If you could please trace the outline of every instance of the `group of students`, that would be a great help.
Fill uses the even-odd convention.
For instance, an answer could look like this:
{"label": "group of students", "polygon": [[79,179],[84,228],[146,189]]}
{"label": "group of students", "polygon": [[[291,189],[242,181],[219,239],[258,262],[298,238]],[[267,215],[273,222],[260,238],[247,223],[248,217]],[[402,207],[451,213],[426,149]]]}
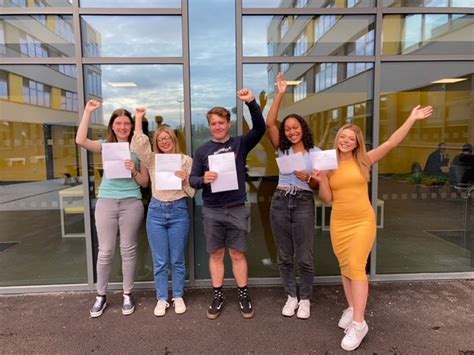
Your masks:
{"label": "group of students", "polygon": [[[125,167],[131,171],[131,178],[102,180],[95,212],[99,249],[97,264],[97,296],[90,313],[91,317],[100,317],[106,306],[106,294],[116,239],[119,234],[123,277],[123,315],[132,314],[136,306],[131,294],[135,272],[137,235],[144,214],[139,188],[151,182],[153,196],[148,208],[146,226],[153,262],[157,301],[154,311],[155,316],[164,316],[168,307],[168,269],[171,269],[174,310],[179,314],[184,313],[185,250],[190,222],[186,198],[194,196],[196,189],[202,189],[203,206],[202,218],[214,295],[206,312],[209,319],[216,319],[221,313],[224,302],[224,255],[228,248],[237,289],[238,302],[243,318],[252,318],[255,313],[248,290],[247,239],[250,211],[246,203],[246,159],[248,154],[258,143],[266,132],[279,157],[302,152],[306,163],[306,170],[279,175],[278,184],[272,199],[270,214],[272,231],[277,245],[279,270],[287,298],[282,310],[282,316],[309,319],[314,274],[313,243],[315,222],[314,191],[319,189],[319,195],[326,202],[333,202],[330,229],[332,245],[341,269],[342,282],[348,306],[337,324],[346,331],[340,346],[346,350],[355,350],[369,331],[364,316],[368,293],[368,283],[365,271],[366,262],[376,236],[375,214],[369,200],[368,187],[371,166],[399,144],[416,121],[429,117],[433,111],[431,107],[415,107],[406,121],[385,143],[367,153],[362,132],[356,125],[346,124],[337,133],[335,143],[339,168],[331,171],[312,170],[310,153],[319,150],[314,144],[311,131],[305,120],[297,114],[290,114],[277,126],[278,112],[287,87],[284,77],[280,72],[277,77],[277,93],[269,112],[266,122],[251,90],[243,88],[237,92],[237,97],[246,103],[251,114],[252,128],[241,136],[230,136],[231,113],[223,107],[214,107],[206,114],[212,139],[199,147],[192,158],[180,152],[179,143],[172,129],[166,126],[161,127],[154,133],[152,150],[149,139],[142,131],[142,121],[146,110],[141,108],[135,110],[135,123],[129,111],[115,110],[109,121],[106,140],[94,141],[86,138],[91,114],[101,106],[100,102],[91,99],[87,104],[77,132],[76,143],[89,150],[100,153],[103,142],[130,142],[132,159],[125,161]],[[155,175],[155,154],[181,153],[182,169],[174,174],[182,180],[182,190],[157,190]],[[212,192],[212,184],[218,177],[218,173],[209,169],[209,156],[223,153],[234,153],[238,186],[236,190]],[[299,276],[299,300],[298,298],[295,267]]]}

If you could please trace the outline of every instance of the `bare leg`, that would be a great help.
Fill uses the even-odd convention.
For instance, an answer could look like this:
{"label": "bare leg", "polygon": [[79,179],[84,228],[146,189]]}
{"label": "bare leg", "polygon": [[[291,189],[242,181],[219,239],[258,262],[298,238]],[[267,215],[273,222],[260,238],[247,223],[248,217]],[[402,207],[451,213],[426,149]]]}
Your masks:
{"label": "bare leg", "polygon": [[224,275],[224,263],[225,247],[210,254],[209,265],[212,282],[213,287],[220,287],[223,285]]}
{"label": "bare leg", "polygon": [[342,282],[345,295],[349,308],[353,306],[352,285],[351,280],[352,282],[352,280],[342,275]]}
{"label": "bare leg", "polygon": [[352,301],[353,299],[354,315],[353,320],[360,323],[364,321],[364,317],[368,296],[368,280],[352,280],[351,283]]}
{"label": "bare leg", "polygon": [[247,286],[248,280],[248,270],[247,261],[246,257],[245,252],[237,251],[229,248],[229,253],[232,261],[233,273],[238,287],[242,287]]}

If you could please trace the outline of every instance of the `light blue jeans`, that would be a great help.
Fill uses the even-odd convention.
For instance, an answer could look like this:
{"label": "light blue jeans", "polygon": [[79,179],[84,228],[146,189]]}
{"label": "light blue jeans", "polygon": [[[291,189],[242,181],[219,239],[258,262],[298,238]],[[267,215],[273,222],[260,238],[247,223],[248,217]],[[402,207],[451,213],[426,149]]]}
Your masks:
{"label": "light blue jeans", "polygon": [[186,271],[185,258],[185,250],[188,238],[190,222],[186,198],[182,198],[178,200],[166,202],[152,198],[148,208],[147,222],[146,225],[148,238],[152,254],[154,271],[155,286],[158,300],[168,300],[168,271],[171,267],[173,298],[183,297]]}

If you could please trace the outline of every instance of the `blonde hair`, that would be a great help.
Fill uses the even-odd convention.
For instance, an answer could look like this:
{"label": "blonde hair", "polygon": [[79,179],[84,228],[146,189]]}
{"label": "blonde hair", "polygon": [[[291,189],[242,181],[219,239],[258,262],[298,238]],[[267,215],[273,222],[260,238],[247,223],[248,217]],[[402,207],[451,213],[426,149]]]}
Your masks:
{"label": "blonde hair", "polygon": [[337,145],[341,134],[344,130],[348,129],[355,133],[357,146],[355,148],[352,152],[353,157],[356,161],[359,166],[361,172],[364,177],[367,181],[370,181],[370,172],[372,164],[366,150],[364,136],[361,129],[357,126],[352,124],[344,124],[338,131],[336,135],[335,142],[335,147],[337,154],[338,160],[340,160],[340,153]]}
{"label": "blonde hair", "polygon": [[172,129],[168,126],[160,126],[155,132],[153,138],[153,148],[154,152],[159,154],[163,153],[159,148],[157,141],[158,137],[161,133],[167,133],[171,139],[174,144],[174,152],[172,153],[178,154],[182,153],[181,152],[180,146],[176,135]]}

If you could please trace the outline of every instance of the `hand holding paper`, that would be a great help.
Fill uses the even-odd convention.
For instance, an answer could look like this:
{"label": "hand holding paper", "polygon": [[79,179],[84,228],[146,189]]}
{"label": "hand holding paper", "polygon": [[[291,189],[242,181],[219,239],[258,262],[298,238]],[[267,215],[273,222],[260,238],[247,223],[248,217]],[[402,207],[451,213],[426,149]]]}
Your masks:
{"label": "hand holding paper", "polygon": [[125,165],[125,161],[131,159],[130,151],[128,142],[119,142],[115,143],[102,143],[102,158],[105,178],[110,179],[127,178],[131,178],[131,171],[127,169]]}
{"label": "hand holding paper", "polygon": [[285,155],[275,158],[281,174],[290,174],[296,171],[303,171],[307,169],[305,161],[302,152],[297,153],[288,155]]}
{"label": "hand holding paper", "polygon": [[211,190],[213,193],[218,192],[234,190],[238,189],[237,171],[235,161],[235,154],[232,152],[220,154],[212,155],[208,156],[209,162],[209,167],[210,171],[217,173],[217,177],[211,184]]}
{"label": "hand holding paper", "polygon": [[182,178],[177,176],[175,172],[181,171],[182,167],[181,160],[181,154],[155,154],[155,188],[158,190],[178,190],[182,189]]}
{"label": "hand holding paper", "polygon": [[328,150],[313,152],[311,154],[311,160],[313,169],[320,170],[320,171],[327,170],[333,170],[338,168],[337,154],[335,149],[330,149],[332,150]]}

